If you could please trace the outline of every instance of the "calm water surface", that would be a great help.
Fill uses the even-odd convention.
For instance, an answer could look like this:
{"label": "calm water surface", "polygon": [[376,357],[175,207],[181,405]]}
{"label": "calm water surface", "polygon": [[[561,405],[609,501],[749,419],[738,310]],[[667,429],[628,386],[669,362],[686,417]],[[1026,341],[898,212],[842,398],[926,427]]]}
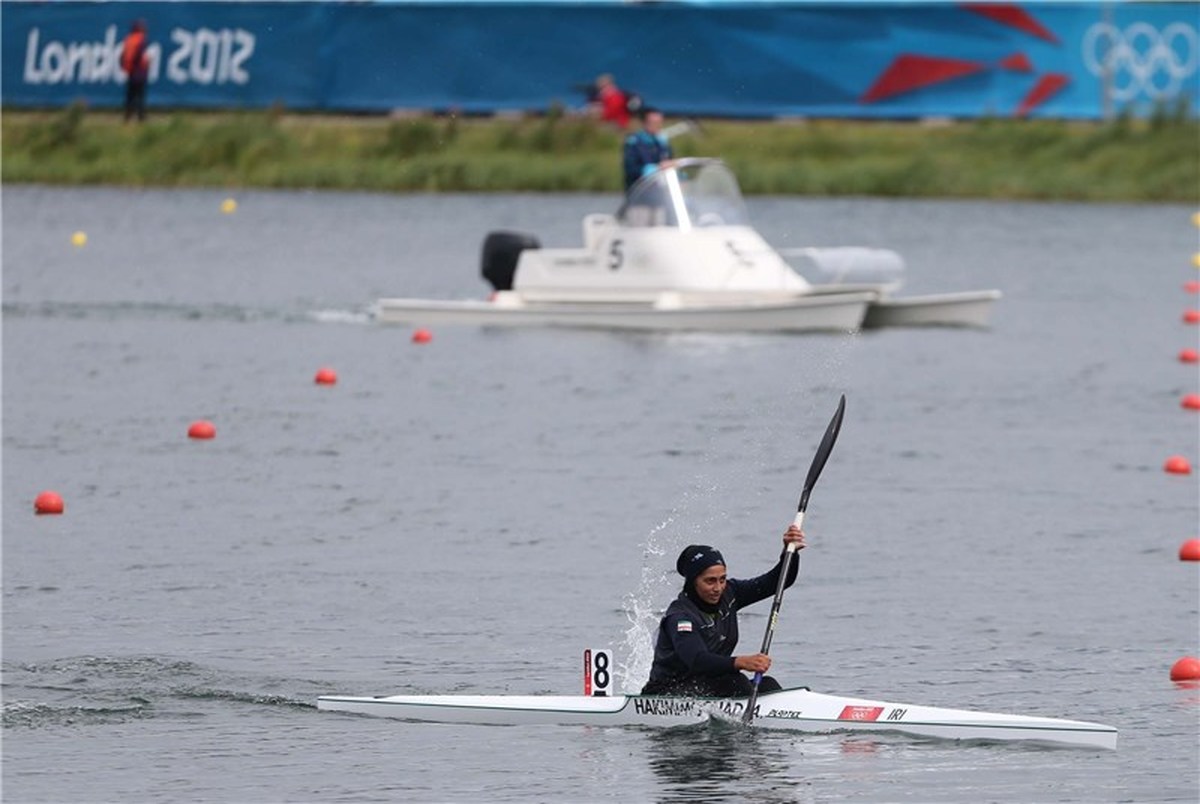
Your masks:
{"label": "calm water surface", "polygon": [[[1198,483],[1160,470],[1171,453],[1198,459],[1197,418],[1178,406],[1199,378],[1174,358],[1197,334],[1181,322],[1197,239],[1189,207],[754,198],[750,213],[777,246],[862,245],[896,248],[909,262],[908,293],[997,287],[1005,293],[990,331],[898,330],[839,336],[654,335],[538,330],[439,329],[424,347],[364,315],[378,296],[482,297],[477,249],[489,229],[532,230],[549,246],[578,243],[581,215],[615,207],[613,196],[393,196],[244,192],[235,215],[219,214],[222,193],[5,187],[3,204],[3,794],[10,801],[1000,801],[1195,801],[1200,794],[1200,693],[1168,682],[1170,663],[1198,650],[1198,574],[1175,553],[1198,530]],[[688,542],[720,545],[737,577],[771,565],[815,446],[842,392],[849,406],[840,441],[810,504],[802,577],[787,595],[773,647],[774,673],[789,685],[917,703],[1097,720],[1122,730],[1116,753],[761,732],[721,724],[673,730],[436,726],[318,713],[319,693],[575,693],[583,648],[613,648],[627,691],[645,681],[655,618],[675,592],[674,555]],[[32,498],[47,487],[64,494],[65,516],[33,517]],[[743,649],[757,647],[767,603],[743,615]],[[204,417],[218,426],[213,442],[187,440],[187,424]],[[311,383],[322,364],[339,371],[334,388]],[[87,231],[87,247],[71,247],[72,231]]]}

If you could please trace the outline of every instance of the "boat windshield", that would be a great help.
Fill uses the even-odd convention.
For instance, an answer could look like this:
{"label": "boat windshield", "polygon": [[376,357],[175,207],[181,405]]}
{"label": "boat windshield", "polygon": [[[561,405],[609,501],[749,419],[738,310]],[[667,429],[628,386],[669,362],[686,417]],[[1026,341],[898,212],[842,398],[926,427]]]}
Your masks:
{"label": "boat windshield", "polygon": [[643,177],[630,188],[626,201],[618,213],[620,224],[630,227],[672,227],[684,229],[715,226],[750,225],[736,177],[719,159],[679,159],[674,167],[657,171]]}

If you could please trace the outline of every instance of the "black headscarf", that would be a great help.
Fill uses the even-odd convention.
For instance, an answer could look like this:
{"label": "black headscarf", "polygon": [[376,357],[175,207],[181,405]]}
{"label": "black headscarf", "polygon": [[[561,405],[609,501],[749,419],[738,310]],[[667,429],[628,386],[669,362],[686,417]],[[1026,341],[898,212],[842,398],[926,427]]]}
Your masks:
{"label": "black headscarf", "polygon": [[685,578],[684,589],[684,594],[704,612],[715,613],[718,609],[718,605],[709,604],[700,598],[695,591],[695,581],[698,576],[711,566],[718,565],[725,566],[725,562],[721,553],[716,549],[707,545],[690,545],[681,552],[676,565],[677,571]]}

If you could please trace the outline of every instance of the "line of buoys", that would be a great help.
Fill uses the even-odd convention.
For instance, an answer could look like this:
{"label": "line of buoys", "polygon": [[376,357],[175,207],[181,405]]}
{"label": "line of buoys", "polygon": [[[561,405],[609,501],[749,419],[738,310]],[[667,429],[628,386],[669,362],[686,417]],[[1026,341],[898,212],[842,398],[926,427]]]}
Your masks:
{"label": "line of buoys", "polygon": [[56,515],[64,513],[64,503],[62,497],[54,491],[47,490],[38,494],[34,502],[34,509],[36,514],[41,515]]}
{"label": "line of buoys", "polygon": [[[34,502],[34,512],[39,515],[63,514],[64,504],[60,495],[55,492],[46,490],[37,495]],[[192,440],[210,440],[216,437],[216,426],[209,420],[196,420],[189,425],[186,435]],[[330,367],[319,367],[314,376],[314,384],[331,386],[336,384],[338,380],[336,372]],[[418,344],[430,343],[433,334],[427,329],[421,328],[414,331],[412,335],[412,342]],[[70,238],[70,242],[77,248],[83,248],[89,239],[84,231],[75,231]],[[231,214],[237,211],[237,201],[232,198],[225,198],[220,205],[220,211],[225,214]]]}
{"label": "line of buoys", "polygon": [[[1170,678],[1173,682],[1182,683],[1189,688],[1200,684],[1200,659],[1188,656],[1175,661],[1170,670]],[[1185,541],[1180,547],[1178,556],[1180,561],[1200,561],[1200,538],[1193,538]],[[1169,473],[1184,475],[1191,474],[1191,467],[1187,459],[1179,455],[1175,455],[1168,458],[1164,465],[1164,470]],[[1185,348],[1178,353],[1178,361],[1185,364],[1195,364],[1200,361],[1200,355],[1195,348]],[[1188,393],[1182,397],[1180,404],[1184,410],[1200,410],[1200,394]],[[1200,324],[1200,310],[1190,309],[1184,313],[1183,321],[1188,324]],[[1193,294],[1200,293],[1200,281],[1190,280],[1183,285],[1185,292]],[[1192,214],[1192,222],[1200,228],[1200,211]],[[1200,251],[1193,255],[1193,264],[1200,269]]]}
{"label": "line of buoys", "polygon": [[216,434],[216,429],[212,422],[205,420],[199,420],[194,422],[189,426],[188,433],[189,438],[201,440],[213,439]]}
{"label": "line of buoys", "polygon": [[1185,541],[1181,546],[1179,552],[1179,559],[1182,561],[1200,561],[1200,538],[1193,538]]}
{"label": "line of buoys", "polygon": [[1186,656],[1176,661],[1172,666],[1170,672],[1170,677],[1172,681],[1195,681],[1200,680],[1200,658]]}

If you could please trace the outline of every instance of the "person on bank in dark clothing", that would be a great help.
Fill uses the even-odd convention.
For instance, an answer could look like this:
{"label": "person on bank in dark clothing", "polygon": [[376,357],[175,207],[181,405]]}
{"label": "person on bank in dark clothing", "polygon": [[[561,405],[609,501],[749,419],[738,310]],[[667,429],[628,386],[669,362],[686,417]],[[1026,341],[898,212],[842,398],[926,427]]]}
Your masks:
{"label": "person on bank in dark clothing", "polygon": [[[777,588],[782,561],[765,574],[748,580],[729,579],[724,560],[719,550],[706,545],[692,545],[683,550],[677,561],[676,569],[684,578],[683,590],[667,609],[658,629],[651,672],[642,694],[683,695],[701,697],[743,697],[751,694],[753,683],[744,673],[766,672],[772,664],[769,656],[761,653],[734,655],[738,640],[737,611],[749,605],[773,596]],[[805,547],[804,534],[793,524],[783,536],[784,545],[795,543],[800,550]],[[759,686],[760,693],[781,689],[776,679],[764,675]],[[794,584],[799,565],[798,561],[791,564],[785,586]]]}
{"label": "person on bank in dark clothing", "polygon": [[145,117],[146,92],[150,66],[147,50],[146,23],[142,20],[137,20],[132,23],[130,31],[124,40],[121,58],[121,67],[127,75],[124,109],[124,118],[127,123],[136,114],[138,120],[143,121]]}

